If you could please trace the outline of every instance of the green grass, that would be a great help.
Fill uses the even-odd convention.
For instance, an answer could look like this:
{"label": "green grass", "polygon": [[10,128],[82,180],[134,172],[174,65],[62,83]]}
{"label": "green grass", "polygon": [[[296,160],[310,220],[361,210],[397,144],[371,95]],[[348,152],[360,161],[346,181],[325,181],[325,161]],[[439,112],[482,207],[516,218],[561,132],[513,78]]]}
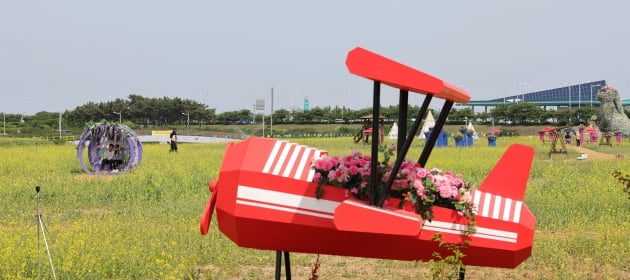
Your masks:
{"label": "green grass", "polygon": [[[221,164],[225,144],[180,144],[179,153],[169,153],[167,145],[145,144],[142,164],[122,176],[94,176],[83,174],[76,158],[76,148],[71,145],[55,145],[24,141],[18,143],[0,142],[0,152],[4,157],[0,165],[0,279],[32,279],[51,278],[51,271],[43,241],[38,242],[36,185],[42,187],[39,196],[43,219],[47,227],[53,261],[58,279],[273,279],[275,253],[238,247],[220,233],[214,221],[207,237],[199,234],[199,218],[209,196],[208,183],[216,178]],[[630,174],[627,160],[599,161],[573,161],[578,154],[554,155],[551,161],[547,159],[548,146],[541,145],[535,137],[501,137],[496,148],[487,147],[485,139],[479,139],[473,148],[435,148],[427,165],[464,174],[464,179],[479,184],[510,143],[524,143],[537,148],[525,201],[538,220],[533,255],[514,270],[473,267],[468,267],[466,277],[470,279],[615,279],[630,278],[630,265],[627,261],[630,250],[630,203],[621,185],[610,175],[614,169]],[[320,279],[426,279],[430,265],[420,263],[320,255]],[[369,146],[354,144],[350,138],[321,139],[307,138],[294,141],[326,150],[332,155],[348,154],[352,149],[369,153]],[[316,256],[307,254],[291,254],[294,279],[309,279]],[[630,152],[630,144],[625,142],[619,147],[591,147],[601,152],[614,152],[621,149],[628,156]],[[416,142],[410,152],[409,157],[417,158],[423,145]]]}

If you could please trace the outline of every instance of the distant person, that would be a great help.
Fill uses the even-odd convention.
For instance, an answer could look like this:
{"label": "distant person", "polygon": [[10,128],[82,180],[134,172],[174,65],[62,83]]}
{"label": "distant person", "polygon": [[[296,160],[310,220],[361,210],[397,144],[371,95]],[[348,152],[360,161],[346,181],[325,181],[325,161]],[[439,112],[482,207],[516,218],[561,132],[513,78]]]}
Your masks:
{"label": "distant person", "polygon": [[105,153],[102,160],[101,165],[101,169],[104,169],[107,164],[109,164],[111,169],[113,164],[115,155],[114,144],[109,144],[108,149]]}
{"label": "distant person", "polygon": [[123,154],[124,150],[120,145],[116,144],[114,150],[114,157],[112,161],[112,169],[117,170],[118,170],[120,166],[123,162]]}
{"label": "distant person", "polygon": [[175,129],[173,129],[171,133],[169,138],[170,144],[170,152],[176,152],[178,151],[177,144],[177,130]]}

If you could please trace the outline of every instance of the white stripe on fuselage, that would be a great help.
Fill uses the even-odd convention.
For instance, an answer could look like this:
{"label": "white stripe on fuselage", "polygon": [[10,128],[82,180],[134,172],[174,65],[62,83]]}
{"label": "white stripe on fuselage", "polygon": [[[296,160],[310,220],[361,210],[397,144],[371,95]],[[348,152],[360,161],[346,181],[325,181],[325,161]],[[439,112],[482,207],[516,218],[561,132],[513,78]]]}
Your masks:
{"label": "white stripe on fuselage", "polygon": [[[238,185],[236,204],[246,205],[273,210],[299,214],[328,219],[333,219],[335,209],[340,203],[340,202],[281,192],[246,186]],[[477,238],[481,238],[513,243],[517,243],[518,233],[482,227],[476,227],[476,231],[472,236]],[[466,225],[434,220],[431,222],[426,221],[421,229],[460,235],[466,230]],[[366,206],[366,208],[406,218],[412,218],[406,216],[376,208]],[[365,206],[350,202],[354,205]]]}
{"label": "white stripe on fuselage", "polygon": [[[518,233],[487,228],[481,227],[475,227],[476,231],[472,236],[475,237],[495,240],[513,243],[517,243]],[[440,232],[446,232],[454,234],[463,234],[463,231],[467,229],[466,225],[452,223],[433,220],[432,222],[427,221],[423,226],[423,229]]]}
{"label": "white stripe on fuselage", "polygon": [[[257,188],[239,185],[237,192],[237,203],[244,204],[242,200],[250,200],[259,204],[255,206],[272,209],[276,209],[271,204],[283,207],[297,213],[298,210],[314,212],[314,211],[329,214],[331,219],[335,209],[340,203],[335,201],[327,200],[281,192]],[[301,213],[308,215],[307,213]]]}

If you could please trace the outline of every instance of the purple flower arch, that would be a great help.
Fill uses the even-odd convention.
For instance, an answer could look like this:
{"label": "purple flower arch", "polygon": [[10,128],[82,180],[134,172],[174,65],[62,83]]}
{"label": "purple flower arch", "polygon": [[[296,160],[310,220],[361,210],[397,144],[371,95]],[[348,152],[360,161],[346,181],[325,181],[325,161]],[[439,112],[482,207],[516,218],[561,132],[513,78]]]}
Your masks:
{"label": "purple flower arch", "polygon": [[[99,123],[89,123],[81,136],[77,148],[77,156],[82,168],[85,172],[91,174],[101,172],[101,152],[103,147],[111,143],[121,145],[124,149],[125,153],[124,157],[127,158],[120,170],[118,174],[123,173],[132,168],[140,164],[142,157],[143,148],[137,134],[130,128],[123,124],[103,121]],[[87,165],[84,159],[84,151],[87,147]]]}

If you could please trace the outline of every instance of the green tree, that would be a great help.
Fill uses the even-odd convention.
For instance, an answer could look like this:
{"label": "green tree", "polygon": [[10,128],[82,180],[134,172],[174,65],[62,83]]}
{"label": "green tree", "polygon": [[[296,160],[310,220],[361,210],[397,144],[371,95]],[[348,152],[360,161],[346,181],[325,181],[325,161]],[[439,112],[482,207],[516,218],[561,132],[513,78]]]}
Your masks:
{"label": "green tree", "polygon": [[493,118],[495,122],[499,122],[501,121],[506,122],[509,120],[508,115],[508,106],[504,104],[498,104],[490,113],[492,118]]}
{"label": "green tree", "polygon": [[515,124],[540,123],[543,110],[536,105],[532,103],[522,102],[508,107],[508,114],[511,119],[514,120]]}
{"label": "green tree", "polygon": [[474,113],[472,109],[472,108],[467,107],[469,108],[458,109],[460,110],[454,109],[452,109],[449,113],[449,119],[450,121],[454,121],[458,123],[465,123],[466,118],[467,119],[473,119],[474,117]]}
{"label": "green tree", "polygon": [[589,122],[592,116],[596,115],[597,111],[595,108],[588,106],[584,106],[579,108],[574,112],[574,118],[572,118],[572,122],[575,126],[575,124],[581,124],[579,123],[585,124]]}
{"label": "green tree", "polygon": [[274,112],[274,121],[276,121],[278,123],[285,123],[289,122],[291,113],[288,110],[284,109],[279,109],[275,111]]}

